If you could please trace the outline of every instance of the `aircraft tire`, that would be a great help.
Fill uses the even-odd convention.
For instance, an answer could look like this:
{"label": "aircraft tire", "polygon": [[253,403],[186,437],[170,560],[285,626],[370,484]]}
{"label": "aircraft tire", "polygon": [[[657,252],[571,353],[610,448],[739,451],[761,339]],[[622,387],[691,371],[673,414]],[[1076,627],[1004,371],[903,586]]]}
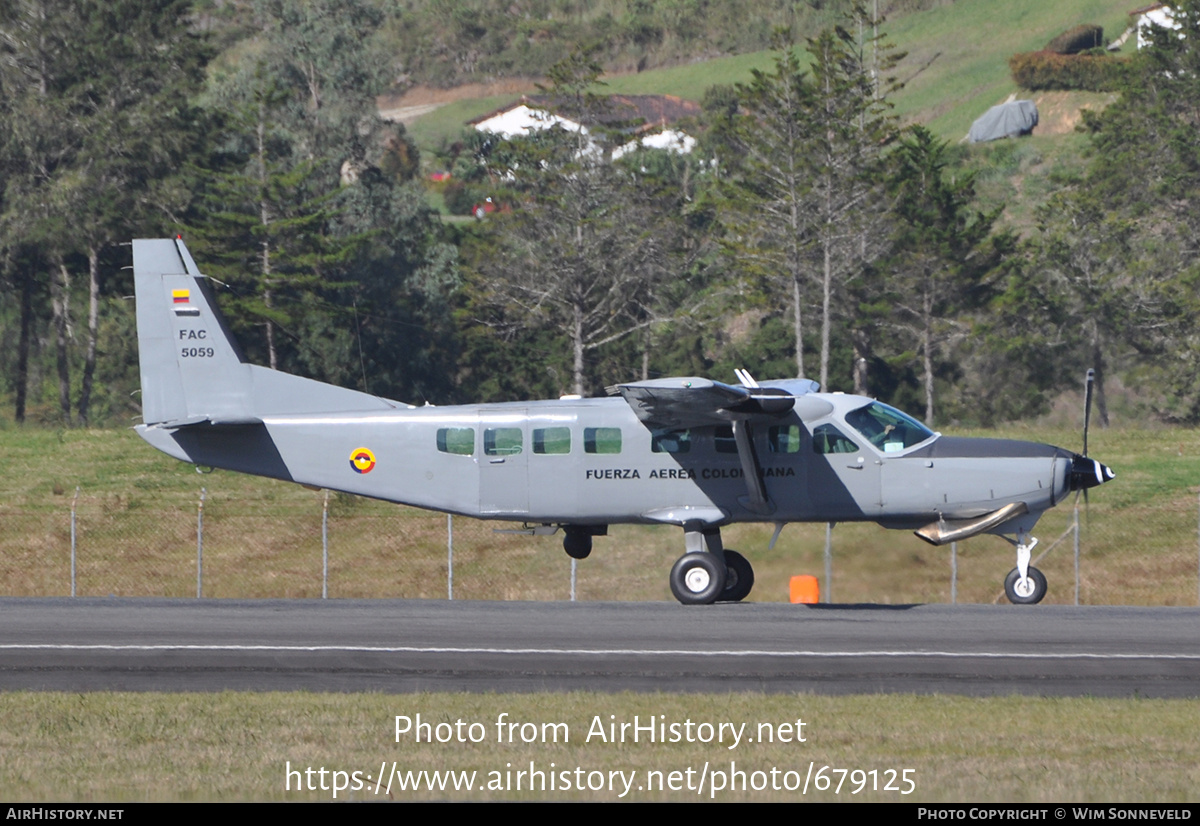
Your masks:
{"label": "aircraft tire", "polygon": [[749,561],[737,551],[726,549],[724,553],[727,570],[725,587],[719,599],[720,601],[735,602],[745,599],[749,594],[754,584],[754,576],[753,569]]}
{"label": "aircraft tire", "polygon": [[685,554],[677,560],[670,573],[670,585],[673,595],[684,605],[702,604],[711,604],[719,598],[724,590],[726,575],[726,565],[722,564],[714,555],[704,552],[694,552]]}
{"label": "aircraft tire", "polygon": [[1014,604],[1030,605],[1039,603],[1044,597],[1047,591],[1047,580],[1041,571],[1031,566],[1028,569],[1028,586],[1024,589],[1017,589],[1020,578],[1019,570],[1015,568],[1005,578],[1005,592],[1009,601]]}

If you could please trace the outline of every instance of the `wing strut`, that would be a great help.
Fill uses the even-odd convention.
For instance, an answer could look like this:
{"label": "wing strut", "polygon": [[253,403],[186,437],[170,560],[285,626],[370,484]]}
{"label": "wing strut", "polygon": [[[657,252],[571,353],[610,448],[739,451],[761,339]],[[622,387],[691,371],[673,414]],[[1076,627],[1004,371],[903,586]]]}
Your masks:
{"label": "wing strut", "polygon": [[739,458],[746,483],[748,496],[741,500],[748,509],[760,514],[770,514],[775,508],[767,496],[753,442],[750,422],[743,420],[735,420],[732,425]]}

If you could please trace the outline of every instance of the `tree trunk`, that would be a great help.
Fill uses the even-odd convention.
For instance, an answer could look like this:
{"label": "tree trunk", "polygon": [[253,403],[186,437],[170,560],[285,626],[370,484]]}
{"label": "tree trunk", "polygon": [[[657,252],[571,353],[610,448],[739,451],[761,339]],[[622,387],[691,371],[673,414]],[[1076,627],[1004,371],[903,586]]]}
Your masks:
{"label": "tree trunk", "polygon": [[643,337],[643,345],[641,379],[641,381],[647,381],[649,377],[649,364],[650,358],[651,336],[650,328],[646,327]]}
{"label": "tree trunk", "polygon": [[802,330],[802,316],[800,276],[796,274],[793,278],[794,328],[795,356],[797,367],[797,378],[805,377]]}
{"label": "tree trunk", "polygon": [[923,338],[922,342],[923,356],[923,367],[926,403],[925,418],[925,424],[932,429],[934,422],[934,397],[932,352],[933,340],[932,329],[933,319],[931,290],[926,289],[923,299]]}
{"label": "tree trunk", "polygon": [[[265,196],[267,188],[265,133],[265,125],[266,115],[265,104],[260,101],[256,128],[258,169],[261,196],[259,204],[261,224],[265,231],[271,224],[271,213],[269,204]],[[268,233],[264,231],[264,237],[261,243],[260,266],[261,270],[264,306],[269,310],[272,306],[270,243]],[[270,369],[277,369],[277,356],[274,338],[274,325],[269,317],[265,322]]]}
{"label": "tree trunk", "polygon": [[89,420],[89,408],[95,369],[98,331],[99,276],[98,271],[98,250],[94,244],[88,244],[89,281],[88,335],[81,389],[78,407],[79,419],[82,424],[87,425]]}
{"label": "tree trunk", "polygon": [[859,328],[852,332],[853,355],[854,361],[852,370],[855,394],[865,396],[869,395],[869,366],[872,346],[870,334],[866,330]]}
{"label": "tree trunk", "polygon": [[1104,384],[1104,362],[1101,339],[1098,322],[1093,318],[1092,323],[1092,367],[1094,371],[1094,378],[1095,400],[1097,415],[1097,420],[1101,427],[1109,426],[1109,421]]}
{"label": "tree trunk", "polygon": [[59,278],[51,278],[53,319],[56,336],[56,364],[59,386],[59,399],[60,407],[66,425],[71,425],[71,413],[69,367],[67,344],[68,340],[69,288],[69,274],[65,265],[59,263]]}
{"label": "tree trunk", "polygon": [[[829,392],[828,376],[830,357],[830,339],[832,288],[832,263],[831,241],[827,238],[823,241],[824,255],[822,291],[822,317],[821,340],[820,369],[820,384],[822,392]],[[827,227],[827,232],[832,230]]]}
{"label": "tree trunk", "polygon": [[573,346],[573,392],[578,395],[583,396],[584,349],[583,310],[577,303],[573,308],[572,342]]}
{"label": "tree trunk", "polygon": [[25,422],[28,382],[28,367],[33,313],[32,300],[33,280],[27,269],[22,269],[20,307],[20,326],[16,378],[14,420],[19,424]]}

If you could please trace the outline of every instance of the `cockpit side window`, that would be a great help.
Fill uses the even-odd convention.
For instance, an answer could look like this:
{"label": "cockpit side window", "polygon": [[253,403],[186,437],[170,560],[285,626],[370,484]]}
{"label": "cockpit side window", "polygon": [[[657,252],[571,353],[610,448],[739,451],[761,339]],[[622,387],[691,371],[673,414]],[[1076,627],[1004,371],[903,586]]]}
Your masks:
{"label": "cockpit side window", "polygon": [[716,425],[714,432],[714,445],[717,453],[724,453],[737,454],[737,449],[736,440],[733,433],[733,429],[731,425]]}
{"label": "cockpit side window", "polygon": [[935,434],[918,421],[895,409],[876,401],[846,414],[845,419],[847,423],[877,448],[886,453],[899,452],[932,438]]}
{"label": "cockpit side window", "polygon": [[797,453],[800,449],[800,426],[794,425],[772,426],[768,428],[768,446],[771,453]]}
{"label": "cockpit side window", "polygon": [[859,446],[845,435],[835,426],[831,424],[823,424],[813,429],[813,452],[819,454],[851,454],[860,452]]}

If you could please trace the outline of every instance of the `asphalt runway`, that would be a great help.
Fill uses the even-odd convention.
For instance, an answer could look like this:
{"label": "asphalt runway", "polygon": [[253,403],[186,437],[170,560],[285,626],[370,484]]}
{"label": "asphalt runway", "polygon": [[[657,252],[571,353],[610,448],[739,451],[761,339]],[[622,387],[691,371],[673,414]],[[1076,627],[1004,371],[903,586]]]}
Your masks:
{"label": "asphalt runway", "polygon": [[939,605],[898,606],[743,604],[687,607],[671,603],[564,603],[393,600],[215,600],[2,598],[0,606],[0,690],[266,691],[289,690],[401,693],[423,691],[752,691],[832,694],[910,692],[985,696],[1013,694],[1169,697],[1200,697],[1200,608]]}

